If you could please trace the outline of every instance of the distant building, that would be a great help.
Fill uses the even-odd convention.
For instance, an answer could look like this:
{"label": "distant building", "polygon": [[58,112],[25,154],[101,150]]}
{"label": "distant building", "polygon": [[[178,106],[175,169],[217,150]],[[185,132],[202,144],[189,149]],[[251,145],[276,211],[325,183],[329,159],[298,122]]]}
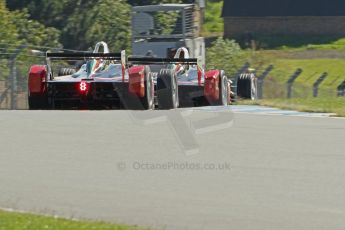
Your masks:
{"label": "distant building", "polygon": [[334,35],[345,36],[345,0],[224,0],[224,5],[222,15],[224,18],[224,33],[225,37],[237,37],[243,35],[319,35]]}

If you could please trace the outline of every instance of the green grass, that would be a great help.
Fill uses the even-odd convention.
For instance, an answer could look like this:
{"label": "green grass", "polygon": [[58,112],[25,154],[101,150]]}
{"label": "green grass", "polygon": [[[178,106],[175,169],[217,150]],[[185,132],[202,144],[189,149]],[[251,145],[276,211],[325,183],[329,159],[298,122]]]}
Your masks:
{"label": "green grass", "polygon": [[[297,48],[297,49],[302,50],[332,50],[345,51],[345,40],[344,38],[340,38],[332,41],[328,43],[318,44],[312,44],[314,43],[303,45]],[[287,49],[290,47],[284,46],[280,48],[283,49]]]}
{"label": "green grass", "polygon": [[48,217],[36,215],[11,212],[0,211],[0,230],[142,230],[144,229],[133,226],[128,226],[122,225],[112,224],[101,222],[81,221],[77,221],[69,220],[61,218]]}
{"label": "green grass", "polygon": [[345,38],[337,38],[339,39],[335,39],[328,42],[316,44],[311,42],[312,43],[302,45],[298,47],[293,48],[295,47],[283,46],[278,49],[287,50],[329,50],[333,50],[344,51],[345,49]]}
{"label": "green grass", "polygon": [[[291,51],[292,50],[334,50],[345,51],[345,38],[338,36],[323,36],[301,35],[275,35],[270,36],[254,35],[255,44],[257,48],[262,49],[287,50]],[[241,42],[241,37],[236,39]]]}
{"label": "green grass", "polygon": [[345,117],[345,98],[294,98],[290,99],[267,99],[255,101],[246,101],[246,100],[237,102],[240,104],[258,105],[274,107],[290,110],[294,110],[304,112],[310,112],[329,113],[333,113],[337,116]]}
{"label": "green grass", "polygon": [[[339,116],[345,116],[345,98],[340,98],[336,97],[337,93],[337,88],[345,79],[345,59],[337,58],[327,58],[315,56],[307,59],[306,55],[314,55],[314,52],[308,52],[293,50],[263,50],[254,52],[246,51],[252,67],[256,69],[258,77],[270,64],[274,65],[274,68],[265,79],[263,95],[265,100],[261,100],[253,104],[270,106],[301,111],[335,113]],[[287,95],[287,82],[290,76],[300,67],[303,71],[299,77],[294,82],[292,90],[292,99],[286,99]],[[313,83],[325,72],[329,73],[327,78],[320,84],[318,98],[313,98]],[[243,103],[251,103],[253,102],[240,102]],[[315,55],[321,54],[316,52]]]}
{"label": "green grass", "polygon": [[321,87],[335,87],[341,83],[345,78],[345,59],[277,59],[271,62],[275,67],[270,75],[271,79],[275,79],[280,82],[286,82],[289,77],[295,72],[297,68],[303,69],[302,74],[296,79],[296,83],[306,84],[311,86],[322,74],[322,73],[327,72],[328,76],[325,80],[321,85]]}
{"label": "green grass", "polygon": [[[287,51],[274,51],[259,51],[252,55],[248,50],[247,54],[251,59],[251,66],[257,70],[258,77],[270,64],[274,65],[274,68],[265,79],[265,87],[269,89],[265,93],[264,98],[272,98],[272,94],[275,97],[286,97],[286,84],[291,75],[300,67],[303,71],[294,83],[295,93],[302,97],[311,97],[312,93],[313,83],[325,72],[329,73],[324,81],[320,84],[319,96],[324,97],[336,96],[337,87],[345,80],[345,59],[337,58],[305,58],[303,53]],[[281,93],[275,93],[278,89]],[[272,84],[270,86],[266,84]]]}
{"label": "green grass", "polygon": [[[252,68],[256,69],[257,76],[260,76],[271,63],[275,67],[265,79],[264,86],[263,97],[267,100],[263,100],[253,103],[258,104],[302,111],[319,112],[335,113],[340,116],[345,116],[345,99],[336,97],[337,93],[337,88],[345,79],[345,60],[344,56],[345,50],[345,38],[338,36],[313,36],[297,35],[266,36],[254,35],[255,44],[251,47],[246,47],[243,38],[236,39],[242,44],[244,48],[251,48],[244,51],[244,55]],[[303,70],[301,74],[294,82],[292,90],[292,99],[286,99],[287,95],[287,81],[295,72],[299,67]],[[319,91],[318,98],[313,98],[313,85],[324,72],[328,73],[326,78],[319,87]],[[252,102],[243,102],[247,104]]]}

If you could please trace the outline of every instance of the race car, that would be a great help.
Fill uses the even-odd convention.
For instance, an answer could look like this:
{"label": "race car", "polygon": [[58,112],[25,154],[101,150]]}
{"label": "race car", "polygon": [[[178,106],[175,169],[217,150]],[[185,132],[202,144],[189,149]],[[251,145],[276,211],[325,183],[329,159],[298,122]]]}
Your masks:
{"label": "race car", "polygon": [[167,58],[133,57],[128,58],[128,63],[138,63],[150,65],[166,64],[165,68],[161,69],[156,75],[155,86],[155,94],[157,98],[157,104],[160,109],[173,109],[179,107],[208,106],[206,105],[228,105],[231,101],[232,92],[230,87],[231,81],[228,80],[223,70],[210,70],[205,72],[202,68],[200,63],[200,59],[190,58],[188,50],[183,47],[178,49],[174,57],[175,58]]}
{"label": "race car", "polygon": [[[28,94],[29,109],[76,109],[83,108],[110,109],[119,108],[141,110],[154,109],[154,85],[149,66],[145,65],[137,65],[127,69],[125,51],[118,53],[110,53],[106,42],[99,42],[92,53],[81,52],[79,53],[46,53],[46,65],[35,65],[30,68],[28,82],[29,96]],[[57,71],[53,68],[52,61],[57,61],[59,64],[76,63],[80,62],[78,70],[71,68],[61,68]],[[104,52],[98,52],[102,48]],[[55,72],[59,72],[56,76]]]}

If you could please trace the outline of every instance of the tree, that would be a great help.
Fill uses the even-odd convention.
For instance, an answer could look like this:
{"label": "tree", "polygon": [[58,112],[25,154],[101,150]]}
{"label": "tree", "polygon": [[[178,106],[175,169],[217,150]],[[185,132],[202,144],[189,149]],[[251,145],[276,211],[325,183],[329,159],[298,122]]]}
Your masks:
{"label": "tree", "polygon": [[[0,35],[0,71],[3,76],[2,78],[9,76],[9,69],[10,59],[16,54],[18,54],[17,61],[21,63],[21,67],[18,67],[17,72],[23,73],[22,76],[26,76],[29,63],[34,60],[34,56],[28,52],[32,49],[39,49],[43,46],[56,47],[62,46],[59,42],[59,33],[57,29],[53,28],[48,28],[37,21],[31,20],[27,10],[23,10],[9,11],[6,6],[4,0],[0,0],[0,28],[2,28]],[[21,45],[22,49],[18,50]]]}
{"label": "tree", "polygon": [[49,27],[54,27],[58,29],[64,28],[67,17],[72,14],[78,3],[78,1],[64,0],[7,0],[7,5],[10,10],[20,10],[27,9],[30,14],[30,18],[38,21]]}
{"label": "tree", "polygon": [[205,20],[203,27],[203,32],[207,34],[214,33],[222,33],[224,30],[224,21],[221,15],[223,5],[223,1],[207,1],[206,5],[206,9]]}
{"label": "tree", "polygon": [[[50,46],[55,47],[60,46],[59,39],[59,31],[54,28],[46,27],[42,24],[35,20],[31,20],[28,10],[25,9],[21,10],[9,11],[6,6],[5,0],[0,0],[0,28],[6,28],[1,31],[0,36],[0,41],[4,42],[5,41],[11,45],[19,44],[23,44],[39,46]],[[27,0],[22,2],[28,2]]]}
{"label": "tree", "polygon": [[16,27],[13,23],[13,21],[11,15],[11,14],[6,7],[5,2],[4,0],[0,0],[0,26],[1,30],[0,37],[0,42],[3,43],[10,43],[17,40],[18,36],[17,29],[16,31]]}
{"label": "tree", "polygon": [[10,53],[12,47],[10,47],[12,44],[15,45],[14,42],[16,42],[18,37],[18,34],[15,26],[12,22],[10,13],[7,9],[3,0],[0,0],[0,26],[1,30],[0,35],[0,79],[2,79],[9,74],[8,67],[8,61],[5,59],[9,56],[5,54]]}
{"label": "tree", "polygon": [[[48,27],[45,33],[48,33],[47,37],[53,37],[57,34],[57,30],[61,31],[60,41],[65,48],[83,50],[87,49],[98,41],[103,40],[109,44],[111,49],[115,51],[121,49],[126,49],[130,48],[130,4],[135,5],[169,3],[190,3],[194,0],[100,0],[7,0],[8,7],[12,10],[19,10],[27,15],[30,14],[30,18]],[[158,22],[164,26],[172,24],[170,20],[176,20],[175,17],[169,17],[169,15],[158,15]],[[37,42],[42,42],[31,35],[30,40]],[[25,26],[22,30],[24,34],[28,31]],[[32,35],[39,35],[41,38],[43,34],[39,34],[32,33]],[[49,28],[53,26],[56,30]],[[42,28],[38,25],[34,25],[40,28]],[[44,41],[48,39],[41,39]],[[169,26],[167,29],[171,29]]]}
{"label": "tree", "polygon": [[86,49],[91,46],[93,46],[98,41],[103,41],[107,42],[112,50],[116,50],[125,49],[130,47],[130,6],[123,0],[119,0],[115,1],[111,0],[98,0],[97,3],[90,5],[83,5],[76,8],[75,12],[67,21],[66,27],[62,30],[63,34],[62,41],[66,47],[76,49]]}
{"label": "tree", "polygon": [[59,38],[60,34],[58,30],[54,28],[50,27],[47,28],[42,24],[34,20],[30,20],[29,15],[27,10],[22,11],[16,11],[12,13],[13,23],[16,26],[18,34],[18,38],[22,44],[25,44],[37,46],[56,47],[60,47]]}
{"label": "tree", "polygon": [[244,62],[244,55],[239,45],[233,40],[225,40],[220,37],[213,43],[211,47],[207,49],[207,69],[223,69],[228,77],[233,76],[241,66]]}
{"label": "tree", "polygon": [[187,3],[191,1],[189,0],[128,0],[128,3],[134,6],[143,5],[153,5],[167,3]]}

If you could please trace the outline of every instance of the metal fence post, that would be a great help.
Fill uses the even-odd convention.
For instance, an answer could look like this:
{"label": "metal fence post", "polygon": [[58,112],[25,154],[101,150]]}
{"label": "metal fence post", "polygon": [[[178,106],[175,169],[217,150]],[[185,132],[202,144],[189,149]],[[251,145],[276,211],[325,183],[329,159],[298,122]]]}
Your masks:
{"label": "metal fence post", "polygon": [[291,98],[292,94],[292,87],[294,82],[303,71],[301,68],[298,68],[292,76],[290,76],[289,80],[287,82],[287,98]]}
{"label": "metal fence post", "polygon": [[267,77],[269,73],[273,70],[274,66],[273,65],[269,65],[266,69],[258,78],[258,99],[262,99],[263,97],[263,87],[265,78]]}
{"label": "metal fence post", "polygon": [[337,88],[337,96],[341,97],[339,96],[345,96],[345,79]]}
{"label": "metal fence post", "polygon": [[11,110],[13,110],[17,109],[17,88],[18,90],[17,83],[17,61],[17,57],[20,53],[20,52],[27,46],[23,44],[19,46],[14,53],[10,58],[10,79],[11,97]]}
{"label": "metal fence post", "polygon": [[320,84],[327,78],[328,74],[329,73],[325,72],[314,82],[313,87],[313,95],[314,97],[318,97],[318,93]]}
{"label": "metal fence post", "polygon": [[15,110],[17,106],[17,78],[16,61],[16,57],[12,58],[11,57],[10,64],[10,77],[11,95],[11,110]]}

